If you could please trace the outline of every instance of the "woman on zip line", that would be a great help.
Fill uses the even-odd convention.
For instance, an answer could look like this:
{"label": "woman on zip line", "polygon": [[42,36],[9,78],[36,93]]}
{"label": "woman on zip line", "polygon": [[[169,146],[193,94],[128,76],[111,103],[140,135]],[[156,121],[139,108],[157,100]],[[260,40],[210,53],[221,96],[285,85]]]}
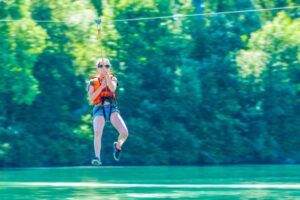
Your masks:
{"label": "woman on zip line", "polygon": [[100,157],[101,149],[101,140],[104,127],[106,122],[110,121],[117,130],[119,132],[119,136],[117,141],[113,143],[113,156],[116,161],[119,160],[122,147],[128,136],[128,130],[125,123],[120,114],[116,104],[116,100],[115,91],[118,85],[117,79],[110,70],[110,61],[106,58],[101,58],[97,60],[96,66],[98,70],[98,75],[90,80],[88,90],[88,95],[90,100],[94,106],[93,109],[93,118],[94,140],[94,149],[95,157],[91,160],[92,165],[101,165],[101,155]]}

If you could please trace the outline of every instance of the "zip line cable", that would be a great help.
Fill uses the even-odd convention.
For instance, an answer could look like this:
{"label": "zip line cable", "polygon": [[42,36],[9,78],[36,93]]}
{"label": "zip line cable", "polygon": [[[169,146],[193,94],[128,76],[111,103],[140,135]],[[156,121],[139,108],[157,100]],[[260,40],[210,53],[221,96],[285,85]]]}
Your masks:
{"label": "zip line cable", "polygon": [[103,40],[102,42],[103,38],[103,32],[102,23],[102,19],[100,18],[95,20],[97,27],[97,38],[100,42],[100,47],[101,53],[100,51],[102,62],[103,67],[104,65],[104,59],[105,55],[104,57],[103,42],[102,44]]}
{"label": "zip line cable", "polygon": [[200,16],[212,16],[217,15],[236,14],[243,13],[256,12],[260,12],[276,10],[283,10],[300,8],[300,6],[291,6],[287,7],[280,7],[261,9],[243,10],[232,11],[216,12],[205,13],[197,14],[186,14],[188,15],[177,14],[170,16],[163,16],[153,17],[139,18],[123,19],[109,20],[105,20],[108,22],[117,22],[136,21],[140,21],[160,19],[177,18],[195,17]]}
{"label": "zip line cable", "polygon": [[[278,10],[282,10],[295,9],[300,8],[300,6],[288,6],[284,7],[276,7],[270,8],[256,9],[240,10],[234,11],[214,12],[207,13],[189,14],[184,15],[182,14],[178,14],[167,16],[148,17],[134,18],[123,19],[107,20],[102,20],[102,23],[119,22],[141,21],[150,20],[164,19],[177,18],[183,18],[201,16],[213,16],[218,15],[237,14],[246,13],[261,12]],[[18,20],[8,19],[0,19],[0,22],[21,22],[32,21],[40,23],[83,23],[81,22],[88,23],[94,23],[95,21],[96,20],[90,21],[92,20],[61,20],[30,20],[22,19]]]}

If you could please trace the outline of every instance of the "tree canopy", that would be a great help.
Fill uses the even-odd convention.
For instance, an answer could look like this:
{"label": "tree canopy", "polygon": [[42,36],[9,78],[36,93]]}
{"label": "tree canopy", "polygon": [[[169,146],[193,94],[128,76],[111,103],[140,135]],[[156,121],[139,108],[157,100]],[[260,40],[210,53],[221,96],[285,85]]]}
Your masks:
{"label": "tree canopy", "polygon": [[[155,0],[140,1],[136,0],[79,1],[63,0],[59,1],[41,0],[24,1],[14,0],[5,0],[0,2],[0,19],[25,20],[21,22],[0,22],[1,36],[0,97],[0,166],[42,166],[85,165],[93,155],[93,137],[91,107],[87,98],[87,84],[92,76],[96,75],[95,61],[100,57],[100,49],[103,48],[119,81],[117,92],[118,105],[129,130],[129,137],[126,143],[120,164],[127,165],[191,165],[214,164],[256,163],[300,163],[300,154],[298,150],[300,143],[300,67],[299,63],[300,31],[298,9],[279,10],[220,15],[120,22],[111,20],[188,14],[256,9],[300,5],[297,1],[285,0],[272,1],[268,0],[211,1]],[[117,131],[107,123],[102,140],[102,160],[107,165],[115,164],[111,155],[113,142],[117,136]],[[96,24],[91,22],[99,16],[103,18],[103,39],[102,44],[97,38]],[[51,20],[66,21],[61,23],[42,23],[36,20]]]}

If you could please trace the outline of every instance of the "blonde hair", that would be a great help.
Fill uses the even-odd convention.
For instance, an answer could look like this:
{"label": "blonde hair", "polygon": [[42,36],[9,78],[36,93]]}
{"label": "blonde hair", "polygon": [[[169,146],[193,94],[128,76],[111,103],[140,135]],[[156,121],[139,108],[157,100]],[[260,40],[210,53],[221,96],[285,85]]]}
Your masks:
{"label": "blonde hair", "polygon": [[101,63],[108,62],[106,63],[110,64],[110,62],[108,58],[99,58],[96,63],[97,67],[99,63]]}

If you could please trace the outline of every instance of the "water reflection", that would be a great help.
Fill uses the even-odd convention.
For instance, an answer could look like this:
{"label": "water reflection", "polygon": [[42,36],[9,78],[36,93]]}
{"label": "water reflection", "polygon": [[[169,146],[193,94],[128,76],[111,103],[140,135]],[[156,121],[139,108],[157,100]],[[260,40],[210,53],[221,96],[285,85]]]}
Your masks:
{"label": "water reflection", "polygon": [[268,199],[296,199],[300,198],[300,166],[287,167],[283,166],[234,166],[226,167],[221,166],[217,167],[136,167],[114,168],[60,168],[12,169],[0,171],[0,200],[14,200],[18,199],[22,200],[43,199],[60,199],[112,200],[151,199],[155,200],[162,199],[204,199],[213,200]]}

